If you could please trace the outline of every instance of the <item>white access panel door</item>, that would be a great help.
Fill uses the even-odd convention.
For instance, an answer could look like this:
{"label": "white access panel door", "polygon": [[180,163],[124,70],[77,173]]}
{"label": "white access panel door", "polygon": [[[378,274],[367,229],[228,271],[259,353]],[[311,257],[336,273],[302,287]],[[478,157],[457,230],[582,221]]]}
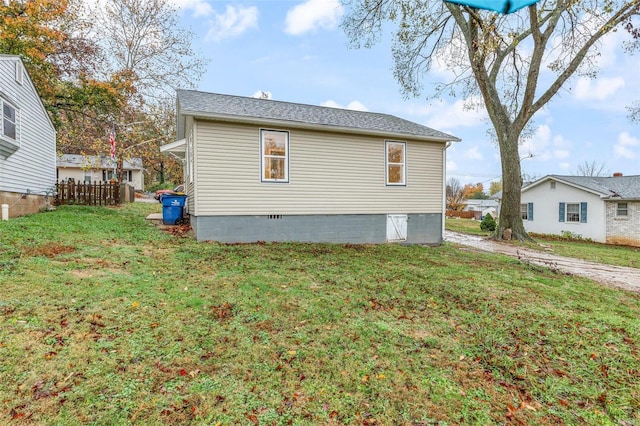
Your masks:
{"label": "white access panel door", "polygon": [[387,217],[387,229],[386,233],[387,237],[387,241],[406,241],[407,237],[407,229],[408,215],[404,214],[388,214]]}

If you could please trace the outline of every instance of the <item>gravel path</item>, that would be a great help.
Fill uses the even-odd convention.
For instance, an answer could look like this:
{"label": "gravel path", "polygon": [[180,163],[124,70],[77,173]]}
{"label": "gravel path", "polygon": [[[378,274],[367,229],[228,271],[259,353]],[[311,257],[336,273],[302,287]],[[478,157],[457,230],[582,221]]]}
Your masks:
{"label": "gravel path", "polygon": [[640,293],[640,269],[608,265],[572,258],[564,257],[536,250],[514,246],[482,237],[448,231],[445,231],[444,237],[445,241],[472,247],[485,251],[516,257],[522,261],[555,269],[568,274],[586,277],[606,285]]}

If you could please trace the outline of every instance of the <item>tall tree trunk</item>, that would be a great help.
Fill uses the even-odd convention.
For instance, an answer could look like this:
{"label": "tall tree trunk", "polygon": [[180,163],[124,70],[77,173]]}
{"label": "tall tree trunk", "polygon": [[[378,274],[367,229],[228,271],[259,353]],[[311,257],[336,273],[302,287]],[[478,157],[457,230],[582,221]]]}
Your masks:
{"label": "tall tree trunk", "polygon": [[518,147],[518,136],[513,134],[509,134],[499,137],[499,145],[501,157],[503,194],[501,204],[498,224],[494,238],[499,239],[508,238],[509,231],[505,234],[505,230],[510,229],[512,238],[522,241],[531,240],[524,227],[520,212],[522,179],[521,174],[521,168]]}

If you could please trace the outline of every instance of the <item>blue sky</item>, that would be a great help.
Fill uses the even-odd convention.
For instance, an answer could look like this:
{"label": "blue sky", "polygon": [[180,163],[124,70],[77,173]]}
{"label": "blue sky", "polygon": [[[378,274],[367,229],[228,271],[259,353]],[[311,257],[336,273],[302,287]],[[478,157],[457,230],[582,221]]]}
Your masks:
{"label": "blue sky", "polygon": [[[226,1],[212,0],[173,0],[180,7],[183,24],[196,34],[194,46],[210,63],[197,88],[203,91],[252,97],[258,90],[270,92],[273,99],[299,103],[342,107],[391,114],[452,134],[463,140],[448,149],[447,176],[457,178],[463,183],[488,183],[500,178],[501,171],[498,148],[486,133],[489,126],[485,112],[464,109],[465,99],[455,98],[426,101],[431,85],[425,80],[424,97],[404,99],[392,72],[391,44],[388,36],[370,50],[349,48],[347,39],[339,25],[344,12],[337,0]],[[521,157],[534,156],[522,160],[523,173],[537,178],[550,174],[574,174],[581,163],[594,161],[604,164],[607,173],[620,172],[626,175],[640,175],[640,125],[628,121],[626,107],[640,98],[640,55],[630,56],[617,47],[625,32],[618,32],[604,40],[602,54],[598,59],[602,71],[595,80],[577,78],[535,117],[533,137],[520,148]],[[435,69],[429,77],[435,81],[446,76],[447,70]]]}

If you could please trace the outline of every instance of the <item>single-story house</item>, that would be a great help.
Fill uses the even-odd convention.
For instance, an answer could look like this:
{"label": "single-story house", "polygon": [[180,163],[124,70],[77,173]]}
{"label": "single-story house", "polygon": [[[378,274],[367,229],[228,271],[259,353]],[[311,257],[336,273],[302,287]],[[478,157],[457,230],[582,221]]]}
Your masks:
{"label": "single-story house", "polygon": [[497,217],[498,208],[499,204],[496,199],[467,199],[462,202],[464,206],[462,211],[467,211],[480,212],[476,214],[478,214],[482,217],[486,216],[487,214],[491,214],[493,218]]}
{"label": "single-story house", "polygon": [[[457,137],[390,115],[186,90],[178,90],[177,95],[177,138],[185,143],[174,143],[173,149],[184,152],[185,164],[186,207],[196,239],[230,242],[281,241],[373,243],[400,241],[409,243],[440,244],[443,236],[446,149]],[[173,152],[165,146],[163,152]]]}
{"label": "single-story house", "polygon": [[528,232],[543,234],[561,235],[566,232],[603,243],[640,246],[640,176],[624,176],[617,173],[610,177],[596,177],[548,175],[522,188],[521,201],[521,212],[525,227]]}
{"label": "single-story house", "polygon": [[[71,154],[63,154],[57,157],[57,179],[60,181],[66,181],[72,179],[78,182],[98,182],[109,181],[113,176],[113,162],[109,156],[90,156]],[[125,182],[131,184],[135,190],[141,191],[144,190],[144,178],[142,160],[141,158],[132,158],[123,160],[122,171],[122,176],[118,176],[120,182]]]}
{"label": "single-story house", "polygon": [[37,212],[47,207],[51,196],[55,192],[56,169],[56,131],[42,102],[20,57],[15,55],[0,54],[0,110],[2,115],[0,119],[0,204],[9,205],[9,218]]}

